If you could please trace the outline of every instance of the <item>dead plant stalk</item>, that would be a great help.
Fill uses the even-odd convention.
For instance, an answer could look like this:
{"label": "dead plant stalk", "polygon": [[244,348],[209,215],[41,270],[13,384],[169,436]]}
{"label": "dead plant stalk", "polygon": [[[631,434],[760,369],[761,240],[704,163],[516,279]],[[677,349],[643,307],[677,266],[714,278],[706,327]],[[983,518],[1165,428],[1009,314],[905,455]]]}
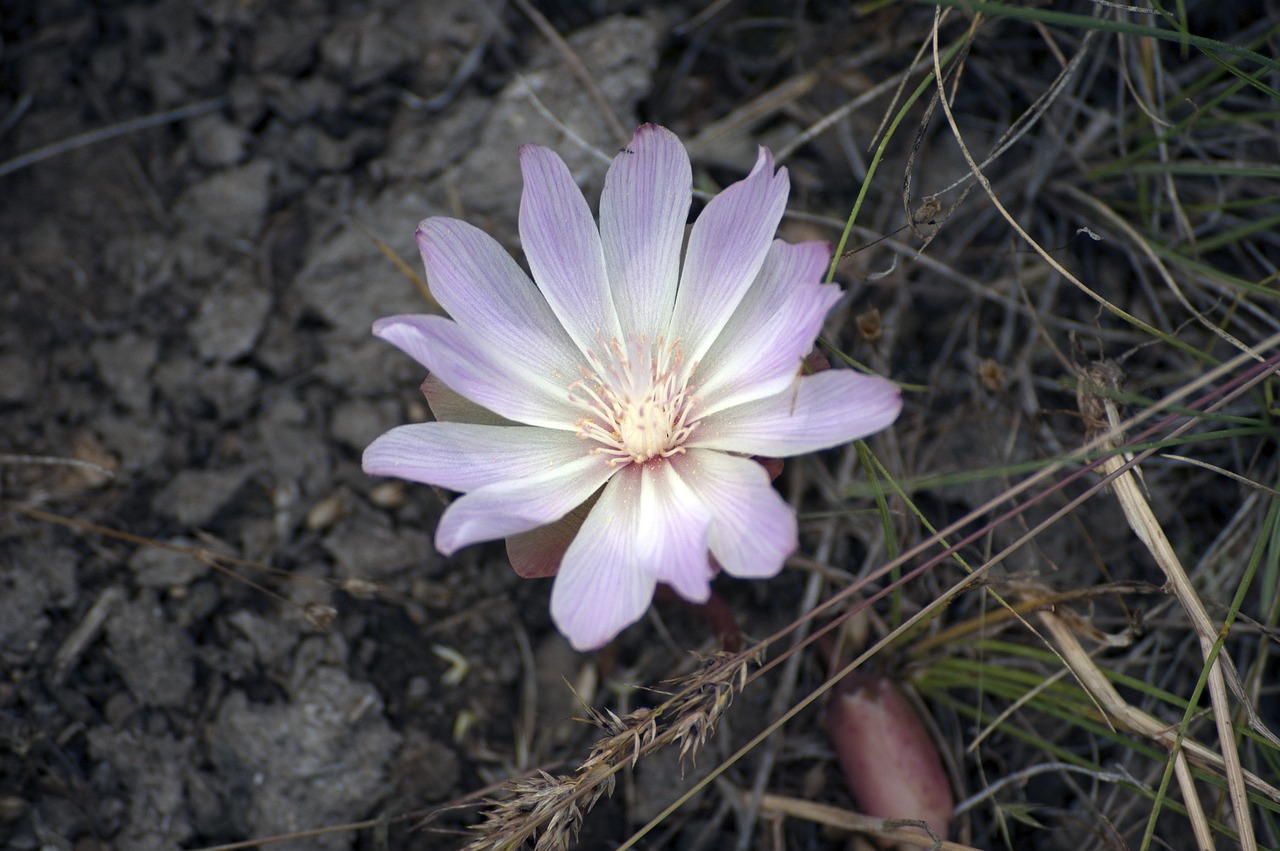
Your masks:
{"label": "dead plant stalk", "polygon": [[[1148,549],[1166,577],[1167,585],[1188,615],[1208,667],[1208,686],[1222,754],[1223,763],[1242,849],[1256,849],[1256,842],[1249,817],[1245,779],[1236,746],[1222,662],[1218,657],[1220,631],[1212,622],[1197,592],[1145,498],[1134,467],[1125,468],[1127,461],[1123,453],[1119,452],[1104,459],[1098,470],[1106,476],[1114,476],[1111,483],[1127,522]],[[1101,448],[1118,450],[1123,439],[1118,427],[1122,419],[1113,400],[1097,393],[1098,388],[1112,395],[1120,390],[1121,370],[1109,361],[1090,366],[1080,384],[1080,409],[1094,432],[1108,432]],[[1213,848],[1212,838],[1193,789],[1189,770],[1181,752],[1174,752],[1175,769],[1183,789],[1192,825],[1202,848]]]}

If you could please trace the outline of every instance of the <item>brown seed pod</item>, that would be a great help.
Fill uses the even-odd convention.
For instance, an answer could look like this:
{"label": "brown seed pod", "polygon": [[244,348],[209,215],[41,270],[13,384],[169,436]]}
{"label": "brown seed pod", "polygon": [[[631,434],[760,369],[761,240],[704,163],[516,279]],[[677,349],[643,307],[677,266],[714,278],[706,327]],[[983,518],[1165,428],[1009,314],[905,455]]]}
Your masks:
{"label": "brown seed pod", "polygon": [[880,311],[876,307],[872,307],[866,311],[858,314],[855,318],[856,325],[859,333],[863,340],[874,343],[881,338],[883,329]]}
{"label": "brown seed pod", "polygon": [[988,392],[995,393],[1001,392],[1006,388],[1007,378],[1004,370],[993,358],[986,358],[978,365],[978,372],[982,385]]}

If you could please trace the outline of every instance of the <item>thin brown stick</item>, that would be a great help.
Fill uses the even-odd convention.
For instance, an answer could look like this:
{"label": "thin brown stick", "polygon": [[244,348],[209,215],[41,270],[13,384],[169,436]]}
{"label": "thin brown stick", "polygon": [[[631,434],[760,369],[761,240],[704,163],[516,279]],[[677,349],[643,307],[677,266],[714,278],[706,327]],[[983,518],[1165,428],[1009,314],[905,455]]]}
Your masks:
{"label": "thin brown stick", "polygon": [[594,104],[610,130],[616,138],[619,145],[626,145],[632,137],[622,125],[581,59],[554,27],[528,0],[514,0],[515,4],[530,20],[544,37],[552,43]]}
{"label": "thin brown stick", "polygon": [[865,834],[892,841],[899,846],[908,845],[940,851],[977,851],[971,846],[942,839],[935,840],[918,830],[909,830],[903,820],[876,818],[825,804],[771,793],[762,798],[762,809],[766,812],[797,818],[838,829]]}

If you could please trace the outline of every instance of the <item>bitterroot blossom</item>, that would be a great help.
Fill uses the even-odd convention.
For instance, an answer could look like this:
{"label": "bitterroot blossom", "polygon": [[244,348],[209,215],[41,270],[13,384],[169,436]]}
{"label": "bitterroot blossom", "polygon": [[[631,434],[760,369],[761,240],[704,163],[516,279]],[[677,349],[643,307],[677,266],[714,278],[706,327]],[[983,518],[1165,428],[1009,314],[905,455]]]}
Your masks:
{"label": "bitterroot blossom", "polygon": [[771,578],[797,546],[797,518],[753,456],[789,457],[835,446],[885,429],[901,410],[899,389],[885,379],[839,368],[802,376],[801,367],[841,290],[821,282],[831,253],[826,242],[787,243],[773,239],[789,195],[789,178],[763,147],[750,174],[711,199],[693,226],[681,261],[681,249],[692,196],[691,160],[677,137],[663,127],[644,124],[607,170],[598,225],[565,163],[546,147],[526,143],[519,151],[524,184],[518,227],[533,282],[491,236],[459,220],[428,217],[416,233],[432,295],[451,317],[401,314],[376,321],[373,333],[404,351],[429,371],[423,387],[436,421],[395,427],[368,446],[362,462],[367,473],[423,482],[461,493],[442,514],[435,541],[445,555],[477,542],[506,538],[513,565],[522,576],[555,576],[550,600],[552,619],[578,650],[598,648],[643,616],[661,582],[691,602],[706,602],[717,565],[733,577]]}

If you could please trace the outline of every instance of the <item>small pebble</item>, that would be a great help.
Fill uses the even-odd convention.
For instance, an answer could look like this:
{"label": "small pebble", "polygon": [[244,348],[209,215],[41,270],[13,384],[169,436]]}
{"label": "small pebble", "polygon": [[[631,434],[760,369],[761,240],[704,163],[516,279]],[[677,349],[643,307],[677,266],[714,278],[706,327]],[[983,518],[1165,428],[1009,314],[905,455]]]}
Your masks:
{"label": "small pebble", "polygon": [[321,630],[327,630],[331,628],[337,616],[337,612],[335,608],[329,605],[316,602],[311,602],[306,604],[303,615],[310,624]]}
{"label": "small pebble", "polygon": [[348,513],[347,505],[340,497],[332,496],[320,500],[308,511],[305,520],[307,528],[311,530],[323,530],[329,528]]}
{"label": "small pebble", "polygon": [[354,577],[343,580],[341,587],[345,593],[357,598],[366,600],[373,599],[377,596],[378,590],[378,586],[370,581]]}
{"label": "small pebble", "polygon": [[368,496],[370,501],[374,506],[387,510],[393,510],[401,507],[406,503],[407,493],[404,483],[397,480],[387,480],[376,485],[370,489]]}

